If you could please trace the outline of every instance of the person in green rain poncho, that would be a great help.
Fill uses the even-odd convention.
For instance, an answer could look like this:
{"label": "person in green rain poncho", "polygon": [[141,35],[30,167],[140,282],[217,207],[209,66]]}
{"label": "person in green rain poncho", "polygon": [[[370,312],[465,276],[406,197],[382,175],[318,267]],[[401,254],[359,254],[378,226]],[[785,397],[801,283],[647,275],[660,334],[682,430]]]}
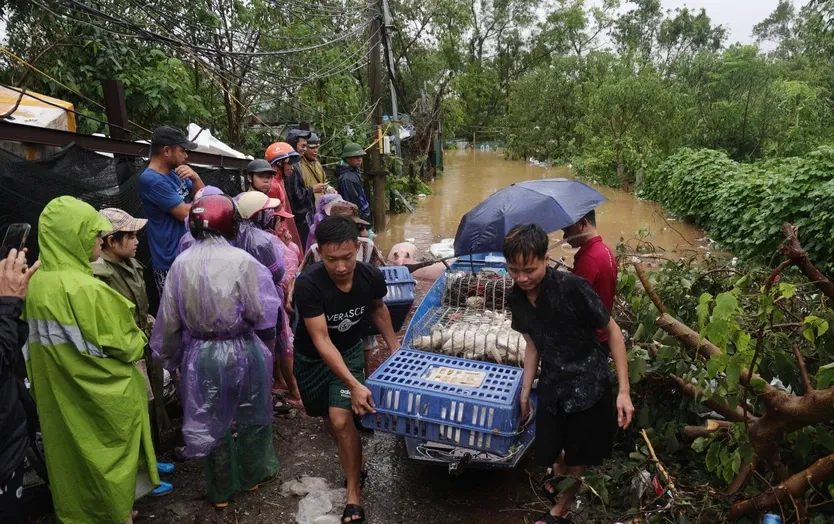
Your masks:
{"label": "person in green rain poncho", "polygon": [[141,360],[147,339],[134,320],[132,303],[94,277],[90,264],[101,253],[102,233],[112,230],[112,225],[89,205],[72,197],[62,196],[51,201],[40,215],[38,229],[41,269],[31,280],[25,306],[25,315],[30,331],[25,358],[33,395],[37,404],[54,507],[58,520],[65,524],[112,524],[133,523],[133,500],[149,493],[160,483],[151,437],[145,379],[134,362]]}

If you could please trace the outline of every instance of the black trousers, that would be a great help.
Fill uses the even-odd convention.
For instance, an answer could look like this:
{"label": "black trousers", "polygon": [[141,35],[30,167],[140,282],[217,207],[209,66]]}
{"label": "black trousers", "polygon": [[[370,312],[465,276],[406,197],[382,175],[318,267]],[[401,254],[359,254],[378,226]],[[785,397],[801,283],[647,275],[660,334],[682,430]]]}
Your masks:
{"label": "black trousers", "polygon": [[13,472],[10,478],[0,482],[0,522],[7,524],[24,524],[21,502],[23,491],[24,466],[22,462],[19,467]]}

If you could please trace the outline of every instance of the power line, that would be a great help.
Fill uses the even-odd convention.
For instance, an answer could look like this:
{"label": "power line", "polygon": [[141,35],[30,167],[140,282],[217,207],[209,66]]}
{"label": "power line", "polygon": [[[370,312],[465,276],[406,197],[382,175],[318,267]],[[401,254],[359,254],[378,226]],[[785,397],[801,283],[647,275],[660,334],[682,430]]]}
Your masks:
{"label": "power line", "polygon": [[[230,50],[194,45],[189,47],[193,50],[211,55],[214,54],[222,56],[250,56],[257,57],[280,56],[311,51],[333,45],[359,33],[362,28],[360,27],[328,41],[313,45],[300,48],[269,51],[259,51],[247,52]],[[81,10],[91,15],[128,28],[152,40],[156,40],[173,44],[178,43],[168,37],[141,27],[132,22],[120,19],[84,4],[77,0],[66,0],[75,5]]]}

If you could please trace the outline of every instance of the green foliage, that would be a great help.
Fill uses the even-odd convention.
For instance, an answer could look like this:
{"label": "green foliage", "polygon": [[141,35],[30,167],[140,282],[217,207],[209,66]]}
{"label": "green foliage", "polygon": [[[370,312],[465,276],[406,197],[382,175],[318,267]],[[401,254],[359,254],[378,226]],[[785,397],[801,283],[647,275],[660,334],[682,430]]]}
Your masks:
{"label": "green foliage", "polygon": [[[800,395],[804,386],[790,347],[797,343],[804,358],[812,381],[818,389],[834,387],[834,370],[828,350],[834,339],[828,327],[834,316],[830,301],[812,288],[798,273],[784,271],[779,282],[766,294],[762,286],[771,271],[767,268],[731,263],[720,256],[698,261],[684,259],[664,264],[647,275],[654,289],[671,314],[699,332],[701,336],[719,347],[721,352],[705,360],[654,325],[658,313],[629,268],[621,272],[617,289],[622,309],[614,314],[618,322],[629,334],[629,366],[637,365],[638,370],[631,373],[633,394],[638,412],[635,418],[639,428],[646,429],[665,464],[680,467],[678,485],[696,482],[700,469],[725,486],[734,480],[741,467],[752,459],[754,450],[744,424],[738,423],[681,446],[680,430],[685,426],[703,425],[705,419],[718,418],[701,402],[707,398],[727,403],[730,407],[741,406],[746,393],[740,379],[742,369],[749,368],[757,342],[755,337],[762,322],[767,326],[804,319],[789,331],[766,329],[760,350],[759,378],[752,380],[746,396],[748,412],[761,416],[762,407],[756,393],[771,381]],[[815,424],[791,434],[781,446],[781,452],[792,471],[799,471],[834,450],[831,424]],[[693,399],[673,394],[659,378],[673,373],[702,390],[703,395]],[[751,489],[766,490],[767,485],[754,480]],[[669,439],[670,423],[676,439]],[[631,459],[639,459],[640,452],[633,452]],[[638,375],[645,378],[634,383]]]}
{"label": "green foliage", "polygon": [[834,148],[821,147],[806,156],[748,164],[735,163],[724,154],[715,151],[683,149],[662,163],[646,177],[640,195],[660,202],[671,212],[702,226],[725,248],[740,256],[765,262],[770,259],[781,239],[780,231],[783,224],[789,222],[800,228],[804,248],[823,270],[834,270],[834,246],[830,241],[834,231],[834,214],[830,204],[834,195]]}

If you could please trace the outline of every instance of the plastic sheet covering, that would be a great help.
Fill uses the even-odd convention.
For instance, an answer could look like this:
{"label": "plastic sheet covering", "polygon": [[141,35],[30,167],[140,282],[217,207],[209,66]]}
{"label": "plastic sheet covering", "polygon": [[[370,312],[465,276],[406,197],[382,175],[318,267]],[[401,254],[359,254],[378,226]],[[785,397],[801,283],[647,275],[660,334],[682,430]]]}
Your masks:
{"label": "plastic sheet covering", "polygon": [[277,237],[259,229],[249,221],[245,220],[241,222],[237,237],[232,241],[232,245],[247,252],[270,271],[274,284],[280,289],[285,270],[283,250]]}
{"label": "plastic sheet covering", "polygon": [[271,390],[273,357],[266,347],[255,335],[253,330],[265,330],[275,327],[280,304],[280,300],[270,272],[249,254],[233,247],[222,237],[211,237],[198,241],[175,260],[168,274],[159,312],[151,339],[151,348],[169,370],[180,370],[180,392],[184,412],[183,433],[186,444],[185,456],[206,456],[218,443],[234,419],[240,424],[259,426],[272,422]]}
{"label": "plastic sheet covering", "polygon": [[249,489],[260,482],[274,475],[278,470],[279,464],[272,442],[272,425],[254,426],[239,424],[237,428],[237,440],[233,439],[231,430],[226,430],[221,443],[204,460],[204,471],[207,487],[207,498],[212,502],[226,502],[238,491]]}
{"label": "plastic sheet covering", "polygon": [[[285,299],[288,295],[290,283],[294,280],[300,263],[297,251],[283,242],[278,240],[283,252],[285,267],[285,274],[282,283],[282,287]],[[282,331],[279,335],[276,344],[276,348],[282,349],[282,355],[292,351],[293,345],[293,334],[289,316],[285,309],[282,306],[283,322]]]}
{"label": "plastic sheet covering", "polygon": [[315,231],[318,224],[327,217],[326,213],[324,211],[324,206],[334,200],[341,198],[341,195],[337,194],[326,194],[322,196],[316,204],[316,212],[313,218],[313,222],[310,228],[307,243],[305,247],[305,252],[309,250],[312,245],[316,243],[315,235]]}

